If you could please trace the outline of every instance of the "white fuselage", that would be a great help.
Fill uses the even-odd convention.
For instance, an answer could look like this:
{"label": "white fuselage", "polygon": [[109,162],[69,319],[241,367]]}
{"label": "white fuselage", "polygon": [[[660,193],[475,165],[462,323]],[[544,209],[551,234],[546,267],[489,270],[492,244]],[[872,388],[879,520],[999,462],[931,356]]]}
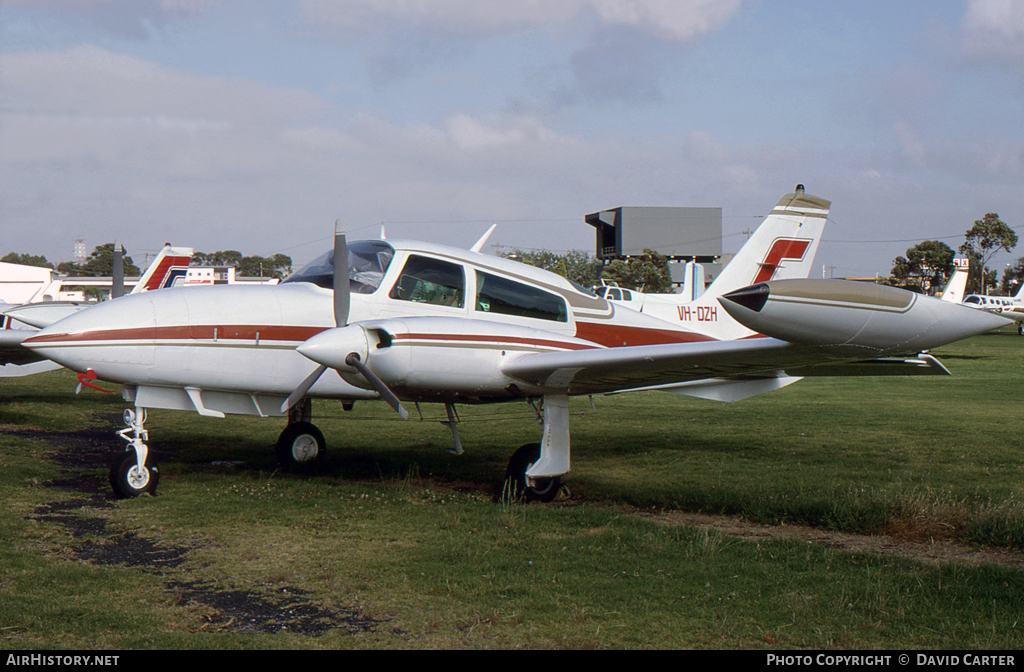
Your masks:
{"label": "white fuselage", "polygon": [[[628,310],[620,309],[553,274],[499,258],[440,246],[388,241],[395,254],[373,293],[352,293],[348,323],[360,323],[370,336],[386,334],[387,343],[372,342],[371,369],[387,377],[395,392],[403,399],[479,403],[542,394],[544,387],[529,387],[500,373],[503,361],[539,352],[710,340],[706,335]],[[125,395],[138,406],[276,415],[280,404],[317,366],[295,350],[313,336],[334,327],[333,291],[307,282],[288,282],[274,286],[209,286],[168,289],[123,297],[75,314],[42,331],[24,345],[78,372],[94,371],[98,379],[126,384]],[[464,282],[459,303],[434,303],[406,293],[404,268],[412,256],[455,268]],[[484,287],[485,281],[523,288],[561,308],[558,315],[516,315],[515,296],[508,297],[503,313]],[[376,398],[361,377],[326,373],[309,391],[310,396],[346,399]]]}
{"label": "white fuselage", "polygon": [[1018,322],[1024,322],[1024,300],[1020,296],[1008,297],[977,295],[970,295],[964,298],[963,304],[971,307],[989,311]]}

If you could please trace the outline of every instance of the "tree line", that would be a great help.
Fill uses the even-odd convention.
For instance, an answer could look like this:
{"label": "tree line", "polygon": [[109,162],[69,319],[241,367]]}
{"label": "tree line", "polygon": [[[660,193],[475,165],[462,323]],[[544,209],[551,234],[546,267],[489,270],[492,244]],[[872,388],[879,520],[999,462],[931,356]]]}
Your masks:
{"label": "tree line", "polygon": [[509,252],[500,252],[498,256],[541,268],[560,275],[585,288],[597,286],[604,280],[625,288],[650,293],[669,293],[673,291],[670,271],[667,257],[649,249],[645,249],[643,254],[623,260],[616,260],[606,263],[584,251],[574,250],[560,255],[549,251],[513,249]]}
{"label": "tree line", "polygon": [[[283,279],[292,272],[292,260],[289,256],[281,254],[266,257],[255,255],[244,257],[240,251],[227,250],[210,253],[194,252],[190,262],[190,266],[224,266],[235,267],[237,275],[245,277],[258,277]],[[0,261],[8,263],[47,268],[71,276],[103,277],[112,275],[114,243],[109,243],[96,247],[84,263],[66,262],[54,265],[41,255],[24,254],[12,252],[2,257]],[[126,276],[137,276],[143,272],[128,255],[123,255],[123,271]]]}
{"label": "tree line", "polygon": [[[988,213],[965,232],[965,241],[958,249],[959,253],[969,260],[969,269],[967,293],[983,294],[992,289],[997,289],[1006,294],[1014,293],[1024,279],[1024,256],[1004,271],[1001,283],[996,269],[989,269],[988,264],[994,255],[1000,251],[1011,252],[1018,242],[1017,234],[995,213]],[[945,243],[935,240],[926,240],[908,249],[905,256],[896,256],[891,273],[890,284],[925,293],[935,293],[943,288],[953,274],[956,252]]]}

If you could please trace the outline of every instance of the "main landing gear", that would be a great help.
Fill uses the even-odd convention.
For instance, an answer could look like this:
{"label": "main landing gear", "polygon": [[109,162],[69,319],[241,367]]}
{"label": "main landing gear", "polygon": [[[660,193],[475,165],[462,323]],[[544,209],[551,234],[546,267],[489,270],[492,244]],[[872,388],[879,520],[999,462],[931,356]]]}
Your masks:
{"label": "main landing gear", "polygon": [[509,461],[500,496],[504,500],[552,502],[562,490],[561,476],[569,471],[570,455],[568,397],[563,395],[550,395],[543,398],[543,439],[541,443],[532,443],[521,446],[513,455]]}
{"label": "main landing gear", "polygon": [[541,449],[541,443],[530,443],[522,446],[516,450],[509,462],[502,488],[501,498],[507,500],[548,503],[554,500],[560,492],[562,487],[560,476],[548,478],[530,478],[525,473],[540,459]]}
{"label": "main landing gear", "polygon": [[159,470],[154,457],[149,454],[148,448],[144,441],[148,439],[148,433],[144,427],[146,416],[145,409],[125,409],[123,416],[126,428],[116,433],[129,443],[124,453],[116,458],[110,469],[109,478],[115,496],[121,499],[137,497],[143,494],[155,495],[159,477]]}

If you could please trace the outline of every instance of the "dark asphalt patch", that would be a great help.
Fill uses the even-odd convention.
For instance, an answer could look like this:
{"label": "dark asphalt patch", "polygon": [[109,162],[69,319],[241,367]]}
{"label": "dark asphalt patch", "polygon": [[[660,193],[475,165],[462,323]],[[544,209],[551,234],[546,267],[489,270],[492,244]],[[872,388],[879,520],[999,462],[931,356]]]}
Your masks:
{"label": "dark asphalt patch", "polygon": [[61,467],[62,475],[45,486],[77,495],[70,499],[51,502],[36,508],[30,517],[35,520],[57,525],[65,529],[73,540],[71,551],[77,560],[100,566],[124,566],[160,575],[168,592],[176,598],[175,604],[182,607],[202,605],[208,613],[205,620],[222,631],[238,633],[269,633],[288,632],[317,638],[333,628],[349,633],[372,632],[385,622],[351,609],[322,607],[314,602],[315,596],[307,591],[289,586],[277,587],[271,592],[264,589],[225,589],[214,582],[191,580],[187,565],[190,552],[196,548],[143,538],[133,532],[112,528],[106,519],[88,513],[113,508],[113,498],[104,473],[96,474],[96,470],[106,471],[125,446],[113,432],[121,416],[111,415],[112,427],[62,432],[35,430],[0,430],[7,434],[47,443],[57,450],[48,457]]}

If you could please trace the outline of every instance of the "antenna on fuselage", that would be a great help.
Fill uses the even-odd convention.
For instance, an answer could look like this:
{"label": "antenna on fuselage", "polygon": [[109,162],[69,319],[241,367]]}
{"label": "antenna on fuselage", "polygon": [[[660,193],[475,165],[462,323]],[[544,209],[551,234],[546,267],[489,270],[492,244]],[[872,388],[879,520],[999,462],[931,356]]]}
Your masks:
{"label": "antenna on fuselage", "polygon": [[479,253],[482,249],[488,239],[493,232],[496,228],[496,223],[491,225],[491,226],[483,235],[470,249],[470,251]]}

